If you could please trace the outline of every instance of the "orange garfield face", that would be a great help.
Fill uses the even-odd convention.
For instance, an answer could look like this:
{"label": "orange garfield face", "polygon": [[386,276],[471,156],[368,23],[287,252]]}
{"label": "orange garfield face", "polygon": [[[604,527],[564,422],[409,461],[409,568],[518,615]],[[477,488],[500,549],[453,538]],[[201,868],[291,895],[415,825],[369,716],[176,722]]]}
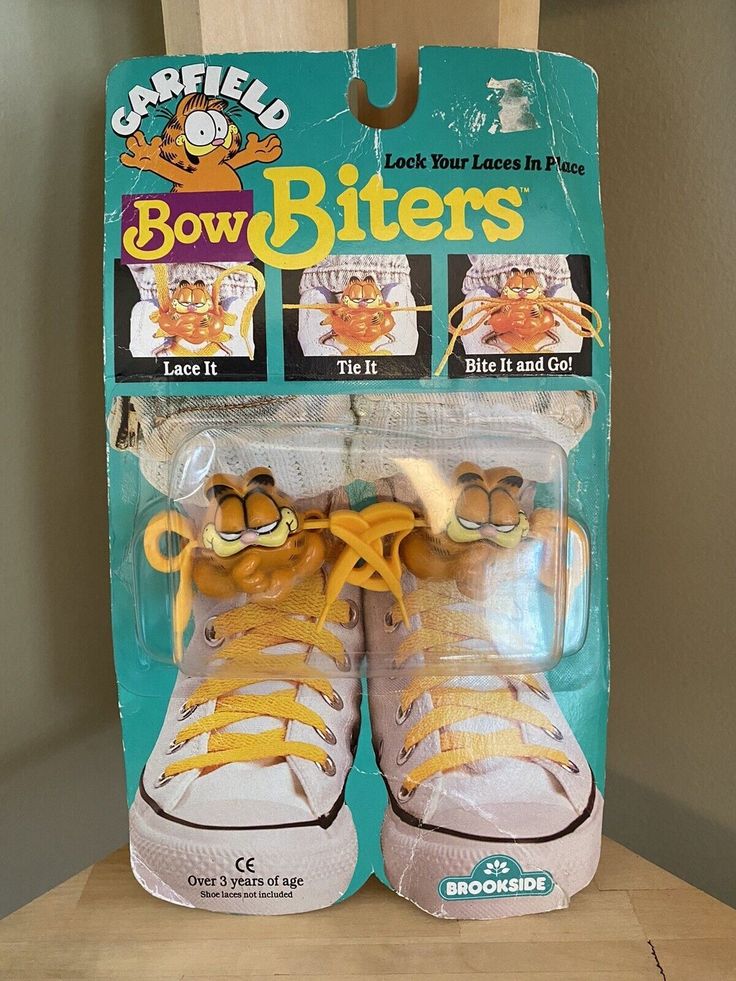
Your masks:
{"label": "orange garfield face", "polygon": [[224,100],[197,93],[182,97],[177,105],[174,114],[163,129],[160,151],[162,158],[186,171],[194,172],[204,157],[214,153],[224,161],[235,155],[241,146],[241,134],[236,124],[226,114],[227,104]]}
{"label": "orange garfield face", "polygon": [[495,468],[483,470],[471,464],[464,463],[454,470],[456,501],[446,529],[446,534],[451,541],[461,544],[484,541],[502,548],[513,548],[528,534],[529,524],[527,517],[521,508],[519,497],[524,483],[520,472],[510,468]]}
{"label": "orange garfield face", "polygon": [[401,556],[408,570],[419,579],[439,581],[454,581],[461,592],[473,598],[484,598],[487,587],[487,566],[504,550],[514,549],[529,535],[530,522],[521,505],[521,496],[524,482],[520,473],[512,468],[500,467],[485,470],[471,463],[463,463],[455,469],[445,517],[437,530],[419,529],[407,537],[402,545]]}
{"label": "orange garfield face", "polygon": [[371,344],[382,337],[390,334],[395,324],[390,305],[386,301],[380,288],[373,277],[369,275],[363,281],[356,276],[351,277],[341,295],[340,301],[322,323],[331,327],[330,337]]}
{"label": "orange garfield face", "polygon": [[522,271],[515,266],[511,270],[501,291],[501,295],[507,298],[519,300],[526,299],[538,299],[546,295],[533,269],[529,267]]}
{"label": "orange garfield face", "polygon": [[325,547],[320,532],[303,530],[303,517],[297,513],[291,500],[277,488],[271,471],[266,468],[254,468],[241,479],[230,475],[217,474],[208,481],[205,491],[210,502],[201,535],[202,547],[193,568],[194,581],[202,593],[212,596],[229,596],[236,592],[257,593],[263,598],[279,599],[298,581],[318,570],[325,560]]}

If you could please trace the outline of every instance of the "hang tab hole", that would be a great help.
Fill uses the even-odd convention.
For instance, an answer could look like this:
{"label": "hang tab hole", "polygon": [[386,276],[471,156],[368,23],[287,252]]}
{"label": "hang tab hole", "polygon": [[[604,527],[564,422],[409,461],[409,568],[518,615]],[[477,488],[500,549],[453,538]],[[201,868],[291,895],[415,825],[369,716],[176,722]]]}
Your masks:
{"label": "hang tab hole", "polygon": [[363,125],[376,129],[392,129],[400,126],[410,118],[417,105],[419,90],[419,70],[417,49],[398,44],[396,55],[396,97],[390,105],[384,107],[376,106],[371,103],[366,82],[360,78],[352,78],[348,88],[348,103],[353,114]]}

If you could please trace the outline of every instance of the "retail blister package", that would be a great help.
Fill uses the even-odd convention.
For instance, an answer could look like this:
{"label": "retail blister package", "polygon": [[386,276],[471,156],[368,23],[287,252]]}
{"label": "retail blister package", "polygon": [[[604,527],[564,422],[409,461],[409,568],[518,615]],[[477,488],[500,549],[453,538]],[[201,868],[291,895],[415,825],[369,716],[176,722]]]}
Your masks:
{"label": "retail blister package", "polygon": [[356,51],[268,53],[138,59],[117,65],[108,77],[104,313],[114,643],[130,808],[131,862],[135,876],[152,894],[180,905],[236,913],[279,914],[323,908],[351,896],[373,873],[427,912],[447,918],[486,919],[561,908],[592,879],[600,848],[608,687],[606,540],[610,342],[597,153],[596,80],[591,68],[567,56],[515,50],[422,48],[420,98],[411,119],[395,130],[372,130],[355,119],[346,100],[350,81],[392,71],[392,47]]}

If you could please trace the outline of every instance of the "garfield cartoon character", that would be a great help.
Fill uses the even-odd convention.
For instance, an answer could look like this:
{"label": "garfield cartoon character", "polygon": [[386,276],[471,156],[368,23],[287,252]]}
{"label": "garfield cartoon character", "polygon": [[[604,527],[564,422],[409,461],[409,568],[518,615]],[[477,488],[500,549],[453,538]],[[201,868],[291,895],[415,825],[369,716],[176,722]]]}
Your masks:
{"label": "garfield cartoon character", "polygon": [[363,279],[353,275],[342,293],[340,301],[330,308],[320,326],[329,326],[330,330],[320,337],[320,343],[326,344],[333,339],[346,346],[346,350],[356,353],[389,353],[387,352],[371,352],[371,346],[382,337],[386,337],[390,342],[394,340],[392,333],[395,323],[392,313],[392,305],[385,300],[381,291],[373,276],[368,275]]}
{"label": "garfield cartoon character", "polygon": [[483,342],[489,344],[501,338],[515,350],[524,349],[524,345],[531,345],[537,351],[546,339],[550,344],[559,342],[559,337],[554,330],[556,321],[553,313],[543,305],[546,295],[533,269],[528,267],[522,272],[514,266],[501,290],[500,296],[509,301],[491,313],[485,323],[492,328],[483,338]]}
{"label": "garfield cartoon character", "polygon": [[199,92],[182,97],[159,137],[154,135],[149,144],[141,131],[137,131],[126,140],[126,151],[118,158],[124,166],[150,172],[172,183],[171,191],[235,191],[243,189],[237,169],[255,163],[268,163],[278,159],[282,151],[280,138],[272,134],[261,140],[256,133],[248,133],[244,144],[239,128],[228,113],[228,102]]}
{"label": "garfield cartoon character", "polygon": [[[491,327],[482,338],[484,344],[494,344],[511,353],[537,353],[559,342],[558,325],[562,325],[580,338],[593,338],[600,347],[604,346],[601,334],[603,324],[600,314],[591,306],[576,299],[554,296],[555,286],[544,290],[533,268],[527,267],[523,272],[517,267],[512,267],[499,293],[469,296],[455,306],[449,313],[450,340],[444,355],[435,371],[436,376],[442,372],[454,350],[458,338],[471,334],[481,326]],[[453,322],[460,315],[459,323]]]}
{"label": "garfield cartoon character", "polygon": [[201,533],[201,546],[193,563],[193,580],[199,590],[207,596],[227,597],[239,592],[258,593],[260,599],[276,601],[285,596],[295,583],[320,569],[325,559],[325,547],[322,532],[304,530],[304,520],[320,516],[317,512],[298,515],[291,500],[277,488],[272,472],[266,468],[254,468],[242,478],[217,473],[208,482],[204,490],[210,503]]}
{"label": "garfield cartoon character", "polygon": [[202,279],[192,283],[182,279],[172,293],[169,302],[163,307],[151,314],[151,320],[160,326],[154,337],[165,337],[164,343],[153,351],[154,357],[166,354],[190,355],[195,352],[182,348],[179,338],[195,348],[205,345],[198,353],[209,354],[220,352],[228,355],[232,353],[225,343],[231,336],[224,328],[235,323],[237,317],[222,310],[215,302]]}
{"label": "garfield cartoon character", "polygon": [[522,506],[521,498],[524,481],[518,470],[502,467],[483,470],[471,463],[464,463],[455,468],[453,489],[444,514],[432,516],[427,527],[419,528],[402,542],[401,556],[408,570],[419,579],[454,581],[462,593],[475,599],[483,599],[486,589],[486,569],[488,562],[493,561],[498,549],[514,549],[529,535],[530,522]]}
{"label": "garfield cartoon character", "polygon": [[182,279],[174,289],[170,290],[166,265],[156,263],[154,270],[159,308],[150,314],[150,320],[159,327],[153,337],[165,339],[153,352],[153,356],[209,356],[233,353],[226,343],[233,336],[225,330],[236,323],[237,317],[223,308],[220,298],[220,291],[225,278],[238,273],[246,273],[256,281],[256,292],[246,304],[241,319],[241,332],[249,357],[253,359],[252,334],[252,313],[265,287],[262,272],[247,264],[228,267],[220,272],[214,281],[211,292],[201,278],[192,282]]}

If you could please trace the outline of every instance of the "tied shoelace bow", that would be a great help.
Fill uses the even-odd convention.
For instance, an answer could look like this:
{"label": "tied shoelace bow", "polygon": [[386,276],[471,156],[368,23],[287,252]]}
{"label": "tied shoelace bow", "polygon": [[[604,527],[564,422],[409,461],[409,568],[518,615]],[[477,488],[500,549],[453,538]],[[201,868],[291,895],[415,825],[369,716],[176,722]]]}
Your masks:
{"label": "tied shoelace bow", "polygon": [[[451,338],[441,361],[433,374],[440,375],[444,369],[455,348],[458,338],[468,335],[487,322],[492,314],[502,309],[509,301],[502,297],[475,296],[467,298],[453,308],[448,315]],[[605,346],[601,336],[603,324],[599,313],[591,306],[580,301],[569,299],[556,299],[546,297],[538,302],[551,311],[562,323],[579,336],[584,338],[593,337],[601,348]],[[453,324],[453,318],[469,304],[477,304],[474,308],[463,316],[457,324]],[[563,304],[578,308],[581,312],[565,310]],[[593,318],[592,323],[582,316],[582,311],[589,313]],[[535,352],[537,348],[532,345],[520,353]]]}
{"label": "tied shoelace bow", "polygon": [[[468,600],[452,582],[425,582],[405,598],[405,610],[409,617],[418,617],[420,626],[401,641],[393,659],[397,668],[416,655],[423,656],[425,668],[411,679],[402,692],[396,718],[398,724],[403,725],[411,714],[415,702],[426,694],[430,694],[432,706],[407,732],[397,763],[403,766],[423,739],[439,732],[440,751],[415,767],[405,776],[399,791],[400,801],[407,801],[420,785],[437,774],[493,758],[515,758],[533,762],[548,760],[574,773],[579,769],[561,749],[524,741],[519,728],[521,723],[536,727],[555,740],[562,740],[562,735],[542,711],[518,700],[511,692],[503,690],[480,691],[452,684],[458,680],[445,674],[431,675],[431,662],[453,655],[466,657],[471,649],[466,646],[468,642],[492,644],[487,622],[480,614],[451,608]],[[449,726],[487,715],[491,715],[518,725],[485,734],[450,730]],[[533,675],[521,675],[513,677],[546,701],[549,696]],[[392,620],[400,611],[397,604],[390,613]]]}
{"label": "tied shoelace bow", "polygon": [[[344,333],[335,329],[335,337],[345,346],[342,353],[349,356],[392,355],[391,351],[380,349],[376,350],[373,346],[377,341],[367,342],[352,336],[347,325]],[[309,310],[322,312],[328,315],[344,311],[345,307],[339,303],[330,304],[283,304],[283,310]],[[386,305],[380,307],[378,312],[390,314],[408,312],[425,312],[433,310],[431,305],[413,306],[390,306]],[[339,328],[339,322],[335,325]]]}
{"label": "tied shoelace bow", "polygon": [[[257,598],[208,620],[206,638],[220,671],[200,684],[179,709],[182,722],[201,707],[214,701],[213,711],[181,728],[168,749],[174,754],[192,739],[208,734],[207,751],[171,762],[159,777],[159,786],[183,772],[198,770],[203,774],[229,763],[298,758],[313,762],[329,775],[336,773],[334,761],[323,747],[286,738],[289,722],[300,722],[313,728],[326,743],[335,744],[335,737],[320,715],[297,701],[298,688],[303,685],[319,693],[328,705],[339,711],[344,703],[327,676],[306,662],[315,648],[342,670],[350,670],[350,660],[341,641],[326,625],[349,626],[355,622],[354,607],[338,597],[347,583],[371,590],[391,591],[397,602],[397,610],[409,624],[401,590],[400,543],[419,523],[410,507],[396,502],[380,502],[358,513],[342,509],[324,518],[306,518],[303,530],[327,530],[344,545],[327,578],[320,572],[296,584],[278,606],[259,603]],[[180,664],[183,654],[183,636],[191,617],[193,594],[192,568],[195,556],[202,548],[193,523],[181,513],[171,511],[153,517],[144,534],[144,551],[151,566],[162,573],[179,573],[179,585],[173,600],[174,658]],[[224,731],[232,724],[263,717],[278,720],[278,726],[263,732],[250,734]],[[266,694],[250,694],[243,690],[264,680],[286,684],[285,688]],[[174,534],[183,541],[179,552],[163,553],[160,548],[161,537]],[[300,650],[287,654],[273,652],[282,644],[295,644]]]}

